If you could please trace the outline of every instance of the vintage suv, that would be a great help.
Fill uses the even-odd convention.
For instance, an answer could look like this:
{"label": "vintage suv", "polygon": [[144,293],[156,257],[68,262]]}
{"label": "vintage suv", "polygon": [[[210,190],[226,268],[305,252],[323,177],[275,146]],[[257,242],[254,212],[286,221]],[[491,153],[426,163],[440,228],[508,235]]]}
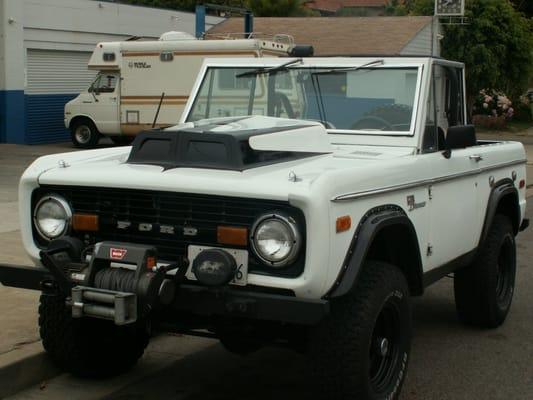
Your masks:
{"label": "vintage suv", "polygon": [[331,58],[291,59],[214,59],[205,61],[179,126],[141,133],[130,146],[39,157],[20,179],[20,208],[23,242],[36,267],[1,265],[0,279],[5,285],[42,290],[39,324],[44,347],[59,365],[80,375],[107,375],[119,372],[137,362],[153,331],[170,331],[217,338],[231,351],[244,354],[266,344],[283,344],[308,353],[326,399],[396,399],[399,395],[409,360],[412,332],[410,296],[421,296],[428,285],[453,272],[458,317],[466,323],[493,329],[503,323],[510,308],[515,283],[516,257],[515,236],[529,225],[525,215],[526,154],[521,143],[477,140],[473,126],[467,124],[463,64],[435,58]]}

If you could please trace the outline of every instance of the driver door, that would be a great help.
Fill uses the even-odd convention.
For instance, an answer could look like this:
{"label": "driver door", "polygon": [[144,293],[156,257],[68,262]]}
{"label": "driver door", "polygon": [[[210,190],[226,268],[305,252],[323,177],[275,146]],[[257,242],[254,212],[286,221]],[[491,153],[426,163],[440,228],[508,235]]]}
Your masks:
{"label": "driver door", "polygon": [[430,231],[426,263],[427,268],[431,269],[443,266],[455,259],[472,251],[477,245],[480,221],[477,205],[479,170],[479,161],[476,157],[480,149],[475,146],[451,150],[451,154],[446,154],[446,132],[450,126],[464,125],[466,121],[464,113],[464,92],[462,86],[462,70],[456,68],[434,65],[430,98],[428,104],[428,116],[422,150],[427,158],[433,182],[429,188],[430,200]]}
{"label": "driver door", "polygon": [[119,86],[120,78],[118,73],[100,73],[89,89],[89,95],[87,101],[84,101],[84,108],[91,111],[89,115],[93,118],[100,133],[107,134],[115,134],[120,133],[119,97],[120,85]]}

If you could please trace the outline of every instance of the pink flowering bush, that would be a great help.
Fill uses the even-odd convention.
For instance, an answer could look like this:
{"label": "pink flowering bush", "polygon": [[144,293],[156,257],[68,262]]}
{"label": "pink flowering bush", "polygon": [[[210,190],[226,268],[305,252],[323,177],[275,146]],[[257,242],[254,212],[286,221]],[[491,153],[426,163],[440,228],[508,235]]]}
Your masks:
{"label": "pink flowering bush", "polygon": [[506,119],[511,119],[514,114],[514,109],[510,100],[504,93],[491,89],[482,89],[475,99],[473,111],[473,115],[485,115],[495,117],[503,117]]}

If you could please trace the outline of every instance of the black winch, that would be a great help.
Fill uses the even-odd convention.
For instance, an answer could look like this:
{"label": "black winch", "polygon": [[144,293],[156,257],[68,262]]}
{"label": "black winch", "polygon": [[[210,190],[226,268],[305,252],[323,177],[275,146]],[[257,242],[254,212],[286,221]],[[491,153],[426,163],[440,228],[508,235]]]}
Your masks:
{"label": "black winch", "polygon": [[[43,288],[50,290],[54,289],[60,292],[66,297],[71,297],[72,315],[76,318],[87,316],[112,320],[118,325],[133,323],[139,318],[145,317],[149,312],[160,304],[169,304],[174,298],[177,282],[183,275],[188,265],[187,259],[177,264],[157,266],[157,252],[156,247],[128,243],[112,242],[102,242],[95,245],[90,262],[86,263],[82,261],[83,251],[75,239],[70,238],[51,242],[48,250],[40,252],[43,263],[55,279],[43,282]],[[179,269],[173,281],[167,277],[167,272],[174,269]]]}

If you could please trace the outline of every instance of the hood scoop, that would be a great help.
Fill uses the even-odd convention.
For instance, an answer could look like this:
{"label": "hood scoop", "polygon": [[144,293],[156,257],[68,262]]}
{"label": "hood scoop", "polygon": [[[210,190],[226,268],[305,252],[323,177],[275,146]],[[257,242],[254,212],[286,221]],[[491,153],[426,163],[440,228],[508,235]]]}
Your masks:
{"label": "hood scoop", "polygon": [[[141,132],[134,140],[127,164],[144,164],[161,166],[166,170],[176,168],[204,168],[241,171],[266,165],[290,161],[326,153],[329,149],[320,152],[307,150],[304,145],[301,152],[294,144],[294,132],[300,133],[299,138],[305,144],[305,131],[313,127],[303,121],[301,125],[297,125],[293,121],[288,125],[280,123],[254,128],[235,119],[227,120],[221,121],[207,120],[203,123],[194,126],[186,125],[163,131],[158,130]],[[271,135],[275,142],[280,143],[279,150],[267,145],[268,140],[263,140]],[[286,135],[290,140],[291,144],[283,143],[282,138]],[[264,138],[254,145],[254,139]]]}

